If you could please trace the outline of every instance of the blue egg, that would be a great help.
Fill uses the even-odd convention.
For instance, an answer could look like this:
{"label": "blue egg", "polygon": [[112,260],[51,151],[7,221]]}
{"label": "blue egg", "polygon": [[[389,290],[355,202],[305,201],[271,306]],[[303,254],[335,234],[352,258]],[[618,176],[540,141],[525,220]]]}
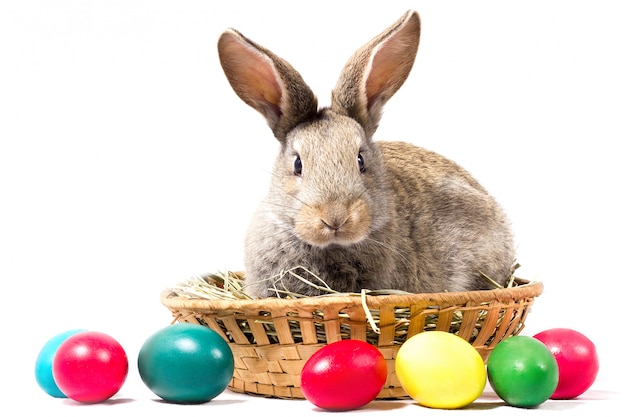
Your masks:
{"label": "blue egg", "polygon": [[35,367],[35,375],[38,385],[48,394],[53,397],[60,398],[65,398],[67,397],[59,388],[54,380],[52,368],[53,360],[59,346],[69,337],[77,333],[85,331],[81,329],[74,329],[58,334],[50,339],[42,348],[36,360]]}

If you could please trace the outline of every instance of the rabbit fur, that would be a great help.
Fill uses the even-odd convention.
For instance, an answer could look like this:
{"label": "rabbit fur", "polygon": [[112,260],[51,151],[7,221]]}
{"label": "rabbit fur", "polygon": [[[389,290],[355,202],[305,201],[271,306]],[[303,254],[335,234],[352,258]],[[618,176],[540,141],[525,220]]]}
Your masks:
{"label": "rabbit fur", "polygon": [[413,293],[474,290],[491,287],[485,276],[501,284],[511,277],[515,257],[512,232],[507,217],[500,206],[470,174],[456,163],[433,152],[405,142],[373,141],[384,105],[404,83],[413,65],[420,37],[420,19],[417,12],[410,10],[395,23],[362,47],[348,60],[332,93],[331,106],[318,110],[317,99],[298,72],[287,62],[231,28],[219,37],[218,51],[221,64],[229,83],[240,98],[263,115],[280,145],[272,174],[269,192],[252,217],[245,239],[244,262],[247,292],[254,297],[280,296],[280,290],[311,296],[325,293],[319,280],[337,292],[358,292],[362,290],[395,289]]}

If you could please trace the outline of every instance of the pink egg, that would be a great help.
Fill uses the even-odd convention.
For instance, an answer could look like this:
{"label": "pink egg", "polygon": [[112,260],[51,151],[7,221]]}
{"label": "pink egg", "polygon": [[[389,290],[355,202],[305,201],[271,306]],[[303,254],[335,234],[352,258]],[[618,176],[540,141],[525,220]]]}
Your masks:
{"label": "pink egg", "polygon": [[66,396],[76,401],[87,403],[98,403],[108,399],[117,393],[125,381],[128,371],[128,361],[126,353],[120,344],[112,337],[103,333],[87,331],[75,334],[67,338],[57,349],[53,362],[53,375],[57,385]]}
{"label": "pink egg", "polygon": [[551,399],[572,399],[586,392],[595,381],[599,368],[599,360],[594,343],[588,337],[577,331],[566,328],[553,328],[539,333],[534,336],[548,347],[555,357],[559,368],[559,379],[557,387]]}

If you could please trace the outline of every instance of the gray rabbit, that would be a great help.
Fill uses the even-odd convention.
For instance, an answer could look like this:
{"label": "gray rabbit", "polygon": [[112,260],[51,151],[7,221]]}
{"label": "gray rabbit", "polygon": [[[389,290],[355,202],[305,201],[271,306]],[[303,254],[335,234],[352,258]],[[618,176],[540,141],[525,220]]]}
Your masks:
{"label": "gray rabbit", "polygon": [[269,192],[253,216],[245,240],[245,269],[248,294],[259,298],[277,295],[274,287],[309,296],[325,293],[298,278],[282,272],[298,267],[298,274],[317,283],[316,276],[337,292],[358,292],[362,289],[397,289],[415,293],[472,290],[491,287],[485,276],[501,284],[510,278],[515,260],[513,237],[509,222],[501,207],[471,175],[457,164],[435,153],[404,142],[372,141],[384,106],[406,80],[416,56],[420,34],[420,17],[412,9],[391,26],[358,50],[346,64],[333,91],[330,107],[319,109],[315,95],[289,63],[232,29],[225,31],[218,40],[219,57],[228,81],[241,99],[263,115],[281,146],[273,170]]}

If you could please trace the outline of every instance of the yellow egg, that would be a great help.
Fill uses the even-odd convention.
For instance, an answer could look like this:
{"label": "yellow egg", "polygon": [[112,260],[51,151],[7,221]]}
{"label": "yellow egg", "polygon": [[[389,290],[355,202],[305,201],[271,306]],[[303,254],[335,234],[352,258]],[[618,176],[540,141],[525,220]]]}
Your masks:
{"label": "yellow egg", "polygon": [[476,400],[482,393],[486,384],[486,368],[478,351],[467,341],[451,333],[440,331],[426,331],[418,334],[410,338],[402,345],[397,354],[395,362],[396,374],[402,386],[409,396],[422,405],[430,408],[453,409],[464,407]]}

